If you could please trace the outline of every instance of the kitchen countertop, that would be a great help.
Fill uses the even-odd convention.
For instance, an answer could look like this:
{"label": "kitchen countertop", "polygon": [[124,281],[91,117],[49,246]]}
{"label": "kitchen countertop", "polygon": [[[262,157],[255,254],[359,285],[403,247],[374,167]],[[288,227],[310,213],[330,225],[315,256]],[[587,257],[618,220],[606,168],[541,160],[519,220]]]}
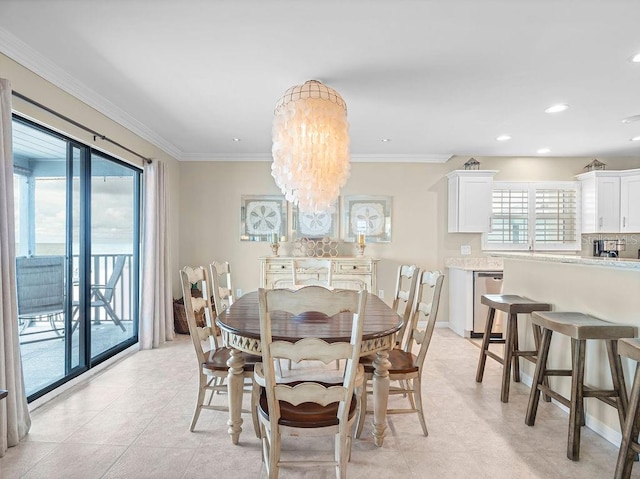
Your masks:
{"label": "kitchen countertop", "polygon": [[502,271],[503,267],[503,261],[501,257],[488,256],[480,257],[453,257],[445,258],[445,267],[449,268],[453,268],[471,271]]}
{"label": "kitchen countertop", "polygon": [[578,264],[614,268],[640,270],[640,260],[636,259],[628,258],[599,257],[562,254],[518,252],[503,252],[496,254],[505,259],[517,259],[548,262]]}

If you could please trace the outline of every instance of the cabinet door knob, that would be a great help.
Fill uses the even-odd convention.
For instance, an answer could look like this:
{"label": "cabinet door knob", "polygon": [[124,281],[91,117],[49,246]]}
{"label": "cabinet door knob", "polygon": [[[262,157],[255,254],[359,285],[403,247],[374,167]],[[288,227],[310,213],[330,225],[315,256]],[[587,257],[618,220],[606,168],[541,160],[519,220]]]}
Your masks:
{"label": "cabinet door knob", "polygon": [[357,269],[357,267],[358,266],[354,265],[353,264],[352,269],[356,270],[354,269]]}
{"label": "cabinet door knob", "polygon": [[285,269],[285,265],[281,265],[281,269]]}

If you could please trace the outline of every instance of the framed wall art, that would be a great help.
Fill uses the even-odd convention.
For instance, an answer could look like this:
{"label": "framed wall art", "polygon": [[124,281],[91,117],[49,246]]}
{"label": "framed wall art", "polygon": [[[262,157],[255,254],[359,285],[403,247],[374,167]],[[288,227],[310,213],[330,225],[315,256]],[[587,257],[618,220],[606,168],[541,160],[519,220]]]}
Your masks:
{"label": "framed wall art", "polygon": [[240,236],[240,241],[264,241],[273,243],[276,237],[279,243],[287,240],[288,223],[287,202],[284,196],[280,195],[274,195],[270,196],[266,195],[247,196],[243,195],[241,198],[241,218],[240,225],[241,229]]}
{"label": "framed wall art", "polygon": [[342,239],[346,242],[355,242],[358,238],[358,234],[364,234],[366,242],[370,243],[379,242],[391,242],[391,226],[392,196],[371,196],[361,195],[359,196],[346,196],[342,197]]}
{"label": "framed wall art", "polygon": [[296,205],[292,205],[292,227],[293,239],[302,238],[317,239],[326,238],[335,239],[339,238],[339,226],[338,203],[337,201],[332,211],[316,213],[304,213],[300,211]]}

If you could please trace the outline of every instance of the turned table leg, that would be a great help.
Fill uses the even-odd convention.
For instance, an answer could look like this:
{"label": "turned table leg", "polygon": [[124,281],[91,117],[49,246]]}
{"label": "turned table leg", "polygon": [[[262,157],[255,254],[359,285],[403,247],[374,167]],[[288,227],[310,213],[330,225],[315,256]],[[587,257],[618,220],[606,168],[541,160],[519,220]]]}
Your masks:
{"label": "turned table leg", "polygon": [[376,353],[376,357],[373,363],[374,367],[373,381],[373,407],[374,411],[373,428],[374,441],[376,446],[381,447],[383,444],[386,428],[386,415],[390,382],[389,377],[388,370],[391,365],[388,359],[389,355],[389,350],[381,350]]}
{"label": "turned table leg", "polygon": [[243,372],[244,374],[244,358],[241,352],[235,349],[231,349],[230,356],[227,362],[228,370],[228,394],[229,408],[228,433],[231,437],[233,444],[238,444],[240,435],[242,428],[241,426],[243,421],[241,416],[244,381]]}

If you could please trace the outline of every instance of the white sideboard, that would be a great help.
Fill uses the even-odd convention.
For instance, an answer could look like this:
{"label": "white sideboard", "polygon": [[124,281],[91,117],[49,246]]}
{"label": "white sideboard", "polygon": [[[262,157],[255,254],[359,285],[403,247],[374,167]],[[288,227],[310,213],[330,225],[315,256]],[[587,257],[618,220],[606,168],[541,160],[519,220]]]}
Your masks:
{"label": "white sideboard", "polygon": [[[375,294],[377,290],[376,280],[378,259],[366,257],[334,257],[321,259],[330,259],[332,263],[332,282],[335,287],[341,287],[353,289],[353,285],[361,281],[366,285],[367,291],[371,292]],[[286,281],[292,278],[292,259],[301,259],[301,257],[260,257],[261,269],[261,275],[260,286],[266,288],[272,288],[277,281],[281,280]],[[313,279],[321,280],[326,279],[324,273],[319,273]]]}

